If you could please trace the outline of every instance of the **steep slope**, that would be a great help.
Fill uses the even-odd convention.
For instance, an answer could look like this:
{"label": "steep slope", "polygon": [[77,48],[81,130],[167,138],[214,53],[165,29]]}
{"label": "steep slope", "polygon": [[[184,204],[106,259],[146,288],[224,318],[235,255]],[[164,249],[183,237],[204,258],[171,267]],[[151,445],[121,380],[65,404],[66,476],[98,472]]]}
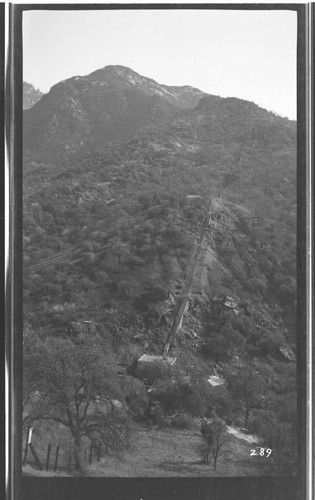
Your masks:
{"label": "steep slope", "polygon": [[23,82],[23,110],[28,109],[34,106],[41,98],[44,94],[38,89],[35,88],[32,84],[25,82]]}
{"label": "steep slope", "polygon": [[[138,135],[104,149],[103,153],[75,157],[52,171],[42,167],[26,166],[25,192],[26,212],[25,225],[27,272],[31,272],[27,281],[32,307],[39,307],[39,296],[50,304],[46,312],[62,305],[62,300],[76,305],[74,316],[87,314],[101,318],[103,313],[101,304],[114,298],[133,310],[140,302],[144,303],[147,288],[150,301],[151,288],[162,287],[156,297],[172,297],[164,305],[171,315],[175,298],[182,286],[189,257],[199,233],[204,216],[205,202],[216,195],[240,145],[243,150],[234,181],[217,201],[214,216],[208,231],[206,246],[194,278],[194,291],[208,300],[223,294],[235,294],[268,316],[268,322],[279,328],[286,314],[289,324],[295,295],[295,124],[271,114],[244,100],[204,98],[195,110],[183,113],[167,124],[150,128]],[[39,268],[46,278],[49,268],[58,282],[54,293],[46,292],[36,283],[45,282],[45,278],[36,278]],[[61,276],[53,272],[55,264],[62,269]],[[143,306],[146,316],[152,308]],[[42,308],[40,315],[47,315]]]}
{"label": "steep slope", "polygon": [[61,82],[54,86],[38,105],[25,113],[24,120],[24,138],[25,154],[33,158],[41,158],[47,161],[53,161],[63,158],[69,154],[83,149],[94,150],[101,146],[106,142],[130,136],[148,125],[166,120],[177,111],[184,108],[195,106],[200,98],[206,94],[189,86],[179,87],[170,87],[159,84],[152,79],[146,78],[131,70],[122,66],[108,66],[83,77],[77,76]]}
{"label": "steep slope", "polygon": [[[158,400],[169,423],[174,411],[183,411],[194,417],[210,416],[212,409],[227,422],[246,427],[263,438],[265,447],[275,448],[276,459],[286,473],[294,471],[296,411],[295,407],[296,273],[296,123],[272,114],[252,103],[237,99],[206,96],[192,109],[179,111],[166,121],[150,126],[128,138],[105,144],[99,152],[78,153],[54,166],[26,161],[24,169],[24,284],[25,332],[35,332],[39,338],[60,336],[80,341],[98,333],[106,345],[106,353],[118,362],[130,364],[144,354],[161,354],[186,282],[190,263],[203,230],[205,234],[193,276],[187,308],[169,354],[177,358],[175,366],[184,382],[167,374],[151,381],[152,393],[141,386],[149,401]],[[224,377],[227,382],[223,387],[211,387],[209,375]],[[185,396],[174,405],[181,387]],[[147,385],[147,377],[133,371]]]}

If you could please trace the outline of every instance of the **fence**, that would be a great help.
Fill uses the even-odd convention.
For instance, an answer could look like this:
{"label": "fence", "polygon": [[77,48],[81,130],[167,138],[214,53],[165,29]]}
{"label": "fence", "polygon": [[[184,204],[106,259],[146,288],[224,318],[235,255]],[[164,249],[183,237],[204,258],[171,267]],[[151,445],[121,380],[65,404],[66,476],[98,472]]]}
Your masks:
{"label": "fence", "polygon": [[[65,471],[69,474],[75,467],[73,452],[68,450],[63,450],[58,444],[53,447],[49,442],[43,458],[43,452],[39,453],[35,448],[32,442],[33,428],[29,427],[27,431],[23,454],[23,467],[28,464],[34,466],[41,471],[51,471],[49,472]],[[101,441],[96,445],[91,443],[89,447],[84,447],[82,451],[82,459],[84,455],[84,461],[91,465],[95,460],[100,461],[102,446]]]}

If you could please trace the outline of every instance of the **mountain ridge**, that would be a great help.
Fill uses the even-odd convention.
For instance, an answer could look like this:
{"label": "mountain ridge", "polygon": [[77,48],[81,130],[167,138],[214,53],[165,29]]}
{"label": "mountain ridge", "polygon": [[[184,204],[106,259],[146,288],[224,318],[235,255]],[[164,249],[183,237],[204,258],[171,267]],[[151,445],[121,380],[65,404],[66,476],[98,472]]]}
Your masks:
{"label": "mountain ridge", "polygon": [[189,86],[179,87],[170,87],[158,84],[153,80],[139,75],[128,68],[117,66],[108,66],[83,77],[75,76],[54,85],[51,89],[37,105],[25,113],[24,142],[24,148],[25,154],[39,154],[50,160],[54,161],[85,148],[92,149],[106,142],[126,137],[153,123],[162,122],[178,111],[196,104],[200,97],[206,94]]}

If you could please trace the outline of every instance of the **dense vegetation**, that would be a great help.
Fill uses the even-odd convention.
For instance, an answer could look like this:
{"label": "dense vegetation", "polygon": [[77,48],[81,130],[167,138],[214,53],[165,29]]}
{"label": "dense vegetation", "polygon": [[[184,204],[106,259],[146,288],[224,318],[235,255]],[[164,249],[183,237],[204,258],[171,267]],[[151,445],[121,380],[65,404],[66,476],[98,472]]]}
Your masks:
{"label": "dense vegetation", "polygon": [[[127,139],[106,145],[97,152],[73,155],[63,163],[49,164],[29,158],[24,167],[24,265],[25,371],[30,391],[45,392],[45,356],[52,372],[61,354],[72,357],[69,396],[81,381],[78,368],[84,356],[98,355],[108,367],[100,386],[87,383],[82,403],[94,404],[101,392],[109,401],[120,400],[120,411],[99,410],[98,431],[106,444],[111,429],[121,429],[123,438],[118,442],[113,437],[112,451],[127,447],[130,424],[168,426],[174,428],[192,428],[197,418],[211,418],[215,414],[218,421],[246,427],[261,437],[266,446],[275,450],[270,472],[289,473],[293,472],[296,451],[295,366],[294,360],[296,291],[295,263],[296,185],[296,125],[243,100],[204,97],[195,109],[181,112],[167,123],[150,127]],[[178,358],[173,368],[158,364],[142,367],[135,362],[144,353],[160,353],[172,320],[172,315],[185,282],[185,270],[199,235],[209,201],[215,199],[214,210],[208,230],[202,256],[194,277],[187,313],[171,353]],[[93,413],[86,413],[77,436],[67,423],[77,443],[82,436],[94,438],[87,430],[96,423]],[[26,418],[40,418],[43,402],[27,405]],[[226,380],[224,386],[212,387],[206,378],[216,371]],[[218,190],[225,182],[232,163],[236,163],[232,181],[217,199]],[[126,375],[119,378],[117,361],[130,364]],[[45,399],[45,419],[52,403]],[[234,306],[225,305],[226,296],[232,297]],[[204,449],[208,461],[211,448]]]}

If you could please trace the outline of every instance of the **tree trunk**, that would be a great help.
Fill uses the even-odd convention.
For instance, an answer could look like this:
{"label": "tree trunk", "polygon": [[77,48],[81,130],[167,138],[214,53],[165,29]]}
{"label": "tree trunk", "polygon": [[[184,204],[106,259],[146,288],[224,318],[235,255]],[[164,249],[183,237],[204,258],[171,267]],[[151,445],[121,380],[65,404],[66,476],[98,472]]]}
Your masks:
{"label": "tree trunk", "polygon": [[216,471],[217,459],[218,458],[216,454],[214,457],[213,470]]}
{"label": "tree trunk", "polygon": [[72,433],[73,433],[74,445],[74,458],[75,470],[78,472],[82,473],[83,469],[81,459],[81,437],[78,431],[73,430]]}
{"label": "tree trunk", "polygon": [[209,459],[210,451],[209,447],[206,452],[205,459],[205,463],[208,464],[209,464]]}

